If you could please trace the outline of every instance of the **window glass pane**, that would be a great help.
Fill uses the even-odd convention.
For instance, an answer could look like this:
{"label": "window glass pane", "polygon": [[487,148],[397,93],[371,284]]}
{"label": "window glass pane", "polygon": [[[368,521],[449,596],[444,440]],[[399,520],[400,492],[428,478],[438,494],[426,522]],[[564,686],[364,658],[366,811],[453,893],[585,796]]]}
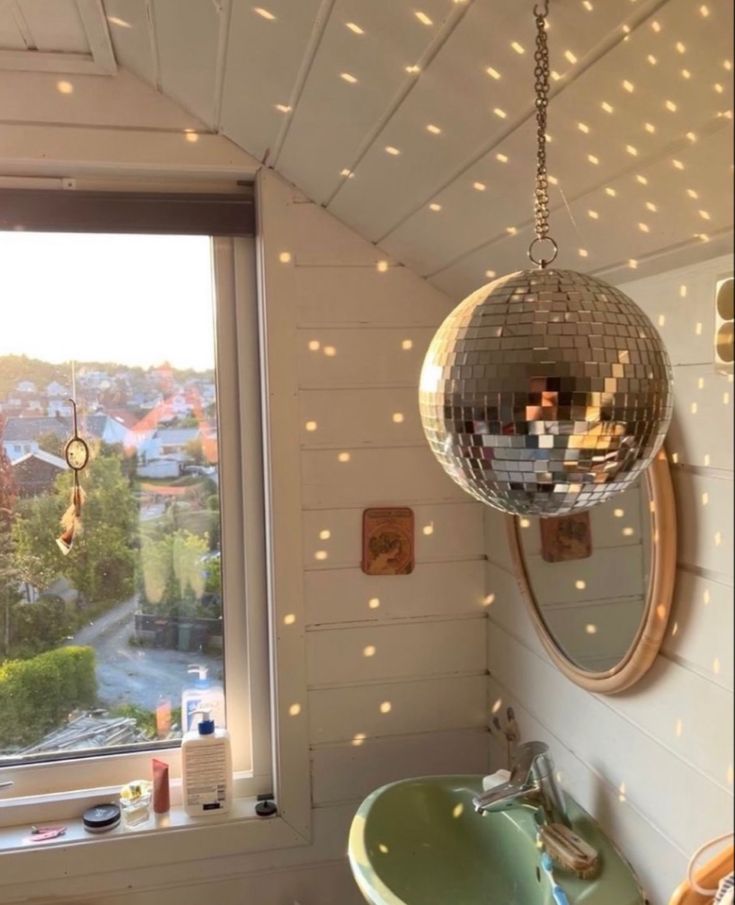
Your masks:
{"label": "window glass pane", "polygon": [[[0,343],[0,763],[95,751],[176,743],[185,719],[181,710],[202,704],[224,725],[224,678],[217,412],[215,386],[214,299],[210,237],[93,234],[0,233],[0,295],[5,313]],[[89,447],[89,463],[78,473],[81,496],[74,496],[74,473],[65,460],[65,445],[74,432],[72,398],[77,403],[79,435]]]}

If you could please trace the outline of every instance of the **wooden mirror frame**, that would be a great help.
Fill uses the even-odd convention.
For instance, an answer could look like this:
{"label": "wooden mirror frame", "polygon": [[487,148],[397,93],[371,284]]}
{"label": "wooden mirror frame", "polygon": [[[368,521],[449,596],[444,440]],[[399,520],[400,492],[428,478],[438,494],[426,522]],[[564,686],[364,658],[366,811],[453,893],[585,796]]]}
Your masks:
{"label": "wooden mirror frame", "polygon": [[552,636],[544,621],[531,585],[522,550],[518,517],[508,515],[506,521],[509,545],[517,583],[528,608],[535,629],[546,651],[553,662],[564,675],[579,686],[593,693],[615,694],[623,691],[639,681],[652,665],[663,641],[671,608],[675,581],[677,541],[676,530],[676,513],[672,481],[666,453],[662,448],[644,475],[650,507],[651,564],[644,613],[637,633],[624,657],[611,669],[599,672],[587,671],[575,665],[562,651]]}

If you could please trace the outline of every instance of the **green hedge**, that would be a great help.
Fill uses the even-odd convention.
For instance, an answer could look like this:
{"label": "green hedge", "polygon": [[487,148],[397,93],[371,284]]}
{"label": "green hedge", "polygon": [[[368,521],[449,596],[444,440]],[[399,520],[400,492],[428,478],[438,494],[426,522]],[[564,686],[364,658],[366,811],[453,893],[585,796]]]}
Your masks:
{"label": "green hedge", "polygon": [[13,746],[35,743],[49,731],[60,726],[74,708],[94,706],[96,698],[95,652],[89,647],[64,647],[24,660],[8,660],[0,665],[0,750]]}

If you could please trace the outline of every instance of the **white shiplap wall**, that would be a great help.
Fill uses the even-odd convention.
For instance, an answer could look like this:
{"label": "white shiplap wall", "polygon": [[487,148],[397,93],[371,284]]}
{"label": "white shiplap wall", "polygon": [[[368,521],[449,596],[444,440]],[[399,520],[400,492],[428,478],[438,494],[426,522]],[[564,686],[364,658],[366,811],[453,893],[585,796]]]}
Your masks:
{"label": "white shiplap wall", "polygon": [[[732,381],[716,373],[712,362],[714,285],[718,277],[732,272],[731,258],[721,258],[622,285],[659,327],[674,365],[676,408],[667,443],[674,474],[679,537],[678,566],[674,608],[664,645],[653,667],[638,685],[618,696],[594,696],[572,684],[552,666],[539,643],[514,583],[504,539],[504,516],[486,509],[487,592],[496,594],[489,612],[488,650],[491,704],[499,699],[514,706],[523,737],[548,741],[567,790],[595,816],[633,863],[654,905],[665,905],[684,876],[689,855],[703,842],[732,828],[733,764],[733,494]],[[499,766],[504,752],[498,748],[494,758]]]}
{"label": "white shiplap wall", "polygon": [[[346,228],[272,172],[264,177],[265,291],[274,290],[278,315],[293,321],[301,444],[301,497],[309,718],[314,808],[356,805],[372,789],[396,778],[420,774],[483,769],[486,765],[486,653],[484,639],[482,511],[443,474],[426,445],[417,414],[417,380],[425,349],[436,327],[452,307],[451,301]],[[362,512],[367,506],[410,505],[416,520],[416,569],[408,576],[367,576],[360,570]]]}

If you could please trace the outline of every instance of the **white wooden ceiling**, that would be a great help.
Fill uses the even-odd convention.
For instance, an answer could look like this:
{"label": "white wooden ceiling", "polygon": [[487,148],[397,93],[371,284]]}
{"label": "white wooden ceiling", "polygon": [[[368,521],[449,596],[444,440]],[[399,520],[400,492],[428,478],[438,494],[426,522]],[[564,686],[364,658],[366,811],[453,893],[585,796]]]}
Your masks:
{"label": "white wooden ceiling", "polygon": [[[0,1],[0,53],[30,53],[25,29],[12,30],[20,11],[39,51],[93,54],[89,35],[95,10],[104,12],[116,61],[181,105],[192,115],[278,171],[360,233],[457,299],[498,273],[524,268],[531,233],[535,138],[533,114],[533,0],[52,0],[58,12],[57,34],[41,37],[46,0]],[[730,240],[732,228],[732,0],[551,0],[549,36],[554,74],[549,119],[549,168],[553,178],[551,231],[561,246],[559,264],[604,274],[619,274],[660,258],[690,254],[704,244],[719,252]]]}
{"label": "white wooden ceiling", "polygon": [[0,0],[0,70],[7,69],[30,71],[62,72],[80,74],[113,74],[117,68],[101,0]]}

